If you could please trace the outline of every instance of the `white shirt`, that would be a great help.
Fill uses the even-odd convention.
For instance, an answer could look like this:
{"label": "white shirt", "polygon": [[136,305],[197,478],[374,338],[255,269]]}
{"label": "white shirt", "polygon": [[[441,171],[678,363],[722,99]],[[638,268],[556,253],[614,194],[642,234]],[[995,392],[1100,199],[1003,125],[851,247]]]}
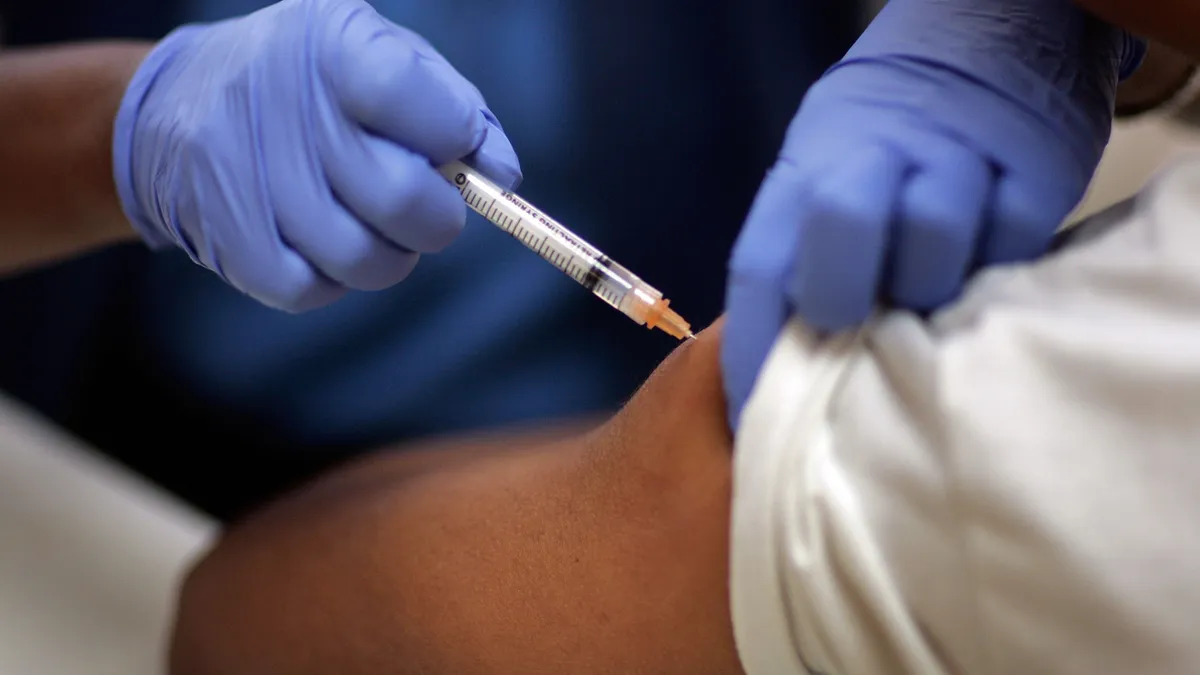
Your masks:
{"label": "white shirt", "polygon": [[736,446],[731,591],[737,644],[748,675],[1057,675],[1200,674],[1200,165],[1200,159],[1165,172],[1135,201],[1100,215],[1068,247],[1031,265],[990,270],[978,277],[958,303],[926,323],[907,313],[891,312],[857,334],[819,341],[802,324],[792,323],[778,341],[742,420]]}

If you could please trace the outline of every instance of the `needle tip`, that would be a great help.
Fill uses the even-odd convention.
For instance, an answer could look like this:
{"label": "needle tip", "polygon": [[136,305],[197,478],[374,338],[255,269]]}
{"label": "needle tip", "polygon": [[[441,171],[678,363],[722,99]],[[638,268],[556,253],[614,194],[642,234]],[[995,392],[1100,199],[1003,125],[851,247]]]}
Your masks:
{"label": "needle tip", "polygon": [[690,324],[677,313],[667,307],[669,301],[662,299],[652,307],[645,323],[646,327],[653,329],[657,328],[679,340],[695,339]]}

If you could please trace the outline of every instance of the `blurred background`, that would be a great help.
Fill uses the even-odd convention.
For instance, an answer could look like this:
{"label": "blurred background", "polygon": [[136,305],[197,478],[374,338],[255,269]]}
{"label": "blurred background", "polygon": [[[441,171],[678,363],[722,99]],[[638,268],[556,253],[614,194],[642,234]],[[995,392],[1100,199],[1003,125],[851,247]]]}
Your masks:
{"label": "blurred background", "polygon": [[[443,254],[423,260],[411,278],[393,291],[360,295],[306,316],[290,316],[259,308],[177,253],[152,255],[139,246],[122,247],[0,283],[0,489],[0,674],[150,675],[161,671],[161,648],[176,580],[220,524],[312,474],[356,455],[425,436],[604,411],[616,407],[672,347],[672,341],[626,322],[474,216],[464,236]],[[665,292],[684,315],[703,327],[721,311],[725,259],[748,205],[807,86],[847,48],[875,7],[834,0],[606,0],[603,4],[546,0],[375,0],[380,12],[426,36],[482,90],[520,153],[526,178],[522,193]],[[267,5],[255,0],[48,0],[38,3],[0,3],[7,46],[101,37],[158,38],[179,22],[220,20]],[[1200,146],[1200,138],[1166,122],[1148,119],[1119,127],[1079,217],[1135,193],[1159,163]],[[671,194],[705,195],[705,199],[669,200]],[[679,248],[689,252],[685,259],[659,254]]]}

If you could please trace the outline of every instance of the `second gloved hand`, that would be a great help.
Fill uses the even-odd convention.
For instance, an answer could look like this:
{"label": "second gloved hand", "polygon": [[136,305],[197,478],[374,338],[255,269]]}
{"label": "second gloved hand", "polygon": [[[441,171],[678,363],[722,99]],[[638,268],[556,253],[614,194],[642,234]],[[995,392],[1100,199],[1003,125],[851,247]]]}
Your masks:
{"label": "second gloved hand", "polygon": [[153,246],[175,244],[233,286],[269,306],[298,312],[326,305],[352,289],[379,290],[403,280],[422,254],[439,251],[451,242],[464,226],[467,210],[460,196],[435,170],[435,166],[463,157],[504,186],[515,187],[521,176],[514,151],[478,91],[419,36],[384,19],[364,0],[286,0],[251,15],[215,24],[178,28],[152,51],[131,82],[115,125],[114,170],[122,203],[134,227]]}
{"label": "second gloved hand", "polygon": [[1083,194],[1109,136],[1118,70],[1136,68],[1143,46],[1128,35],[1085,14],[1069,0],[891,0],[848,54],[810,90],[790,128],[777,162],[762,186],[731,257],[722,361],[731,419],[736,423],[768,351],[788,317],[795,313],[816,329],[839,330],[865,320],[878,300],[904,308],[929,311],[955,298],[973,268],[1034,258],[1045,250],[1059,224]]}

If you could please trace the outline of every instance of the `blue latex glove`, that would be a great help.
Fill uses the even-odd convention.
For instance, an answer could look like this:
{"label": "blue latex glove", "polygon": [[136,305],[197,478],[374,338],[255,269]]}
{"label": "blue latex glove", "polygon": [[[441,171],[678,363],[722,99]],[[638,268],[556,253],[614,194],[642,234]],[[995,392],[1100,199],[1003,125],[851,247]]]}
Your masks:
{"label": "blue latex glove", "polygon": [[735,425],[767,353],[788,317],[795,312],[817,329],[839,330],[865,320],[877,301],[915,310],[931,310],[957,297],[968,274],[977,267],[1030,259],[1045,251],[1057,227],[1081,197],[1108,141],[1118,72],[1136,69],[1145,48],[1140,42],[1078,10],[1069,0],[891,0],[849,53],[810,90],[791,125],[777,162],[764,181],[731,257],[722,361],[731,419]]}
{"label": "blue latex glove", "polygon": [[140,66],[127,91],[115,125],[114,170],[123,207],[135,228],[154,248],[174,244],[235,287],[267,305],[293,312],[324,306],[352,289],[379,290],[405,279],[421,255],[446,247],[464,227],[467,209],[458,193],[433,167],[463,157],[504,186],[515,187],[521,176],[516,154],[478,91],[421,37],[384,19],[363,0],[287,0],[245,17],[209,25],[182,27],[163,40]]}

